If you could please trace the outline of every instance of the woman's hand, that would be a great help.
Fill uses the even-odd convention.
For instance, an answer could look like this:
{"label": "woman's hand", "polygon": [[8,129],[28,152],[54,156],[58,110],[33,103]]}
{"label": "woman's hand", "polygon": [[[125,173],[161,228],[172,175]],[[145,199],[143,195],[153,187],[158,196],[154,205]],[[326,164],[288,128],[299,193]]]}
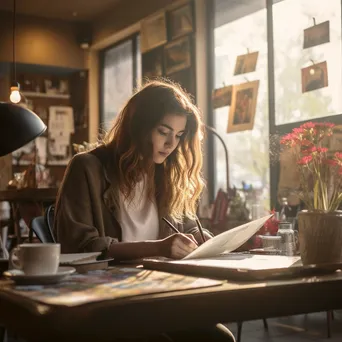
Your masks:
{"label": "woman's hand", "polygon": [[193,235],[187,234],[178,233],[170,236],[160,241],[160,253],[161,255],[169,258],[180,259],[186,256],[198,247],[197,243]]}
{"label": "woman's hand", "polygon": [[[198,231],[193,235],[196,241],[200,246],[203,242],[202,237],[199,231]],[[203,233],[205,240],[206,241],[212,238],[212,237],[208,232],[204,230]]]}

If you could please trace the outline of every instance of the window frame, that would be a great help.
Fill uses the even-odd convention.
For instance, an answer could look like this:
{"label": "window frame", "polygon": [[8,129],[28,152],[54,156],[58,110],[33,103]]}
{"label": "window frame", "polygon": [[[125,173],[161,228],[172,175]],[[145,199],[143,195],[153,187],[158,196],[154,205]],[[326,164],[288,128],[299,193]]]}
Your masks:
{"label": "window frame", "polygon": [[138,69],[137,60],[138,62],[137,54],[140,53],[138,46],[138,39],[140,35],[140,31],[133,34],[122,39],[100,51],[99,56],[99,63],[100,67],[99,78],[99,119],[99,128],[104,119],[104,69],[105,71],[104,65],[106,52],[127,42],[128,41],[132,41],[132,68],[133,72],[132,87],[134,89],[137,87],[138,83],[137,84],[139,74],[137,76]]}
{"label": "window frame", "polygon": [[[269,134],[271,138],[274,134],[282,135],[287,134],[294,128],[308,121],[317,122],[332,122],[338,125],[342,125],[342,113],[337,114],[324,117],[290,123],[286,124],[276,125],[275,116],[275,95],[276,91],[274,65],[274,40],[273,17],[273,5],[280,1],[269,0],[265,0],[267,35],[268,57],[268,103],[269,125]],[[207,94],[208,98],[208,106],[207,108],[208,114],[207,125],[213,126],[214,111],[211,102],[211,94],[214,87],[214,74],[215,64],[214,41],[215,19],[215,5],[214,1],[208,1],[207,6],[208,21],[207,30],[208,43],[207,68],[208,90]],[[214,139],[211,134],[208,134],[208,175],[208,182],[209,198],[212,203],[216,195],[214,192],[216,180],[216,172],[215,167],[216,163],[216,159],[214,147]],[[280,164],[279,159],[276,162],[269,151],[270,185],[270,207],[279,209],[279,205],[277,202],[277,198]],[[342,0],[341,1],[341,19],[342,17]],[[341,22],[341,33],[342,31],[342,20]],[[342,48],[341,50],[341,58],[342,56]]]}

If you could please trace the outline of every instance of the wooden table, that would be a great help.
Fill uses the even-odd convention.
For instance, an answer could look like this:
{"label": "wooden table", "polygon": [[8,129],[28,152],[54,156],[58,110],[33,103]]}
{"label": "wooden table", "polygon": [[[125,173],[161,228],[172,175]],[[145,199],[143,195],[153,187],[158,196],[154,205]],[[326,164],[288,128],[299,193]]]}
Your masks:
{"label": "wooden table", "polygon": [[329,275],[299,279],[248,283],[229,282],[215,287],[173,292],[97,302],[71,307],[41,304],[26,298],[5,292],[0,290],[0,322],[7,327],[29,341],[98,341],[111,341],[116,337],[143,336],[149,334],[191,328],[201,327],[219,322],[234,322],[338,309],[342,309],[342,271]]}
{"label": "wooden table", "polygon": [[21,233],[19,224],[20,216],[20,206],[26,203],[36,203],[40,206],[44,203],[54,203],[56,199],[58,188],[25,188],[23,189],[12,189],[0,191],[0,201],[6,201],[10,203],[11,208],[15,234],[16,239],[16,243],[21,243]]}
{"label": "wooden table", "polygon": [[20,202],[30,201],[37,202],[50,202],[55,201],[58,192],[58,188],[26,188],[22,189],[11,189],[0,191],[0,201],[4,201],[13,202],[11,201]]}

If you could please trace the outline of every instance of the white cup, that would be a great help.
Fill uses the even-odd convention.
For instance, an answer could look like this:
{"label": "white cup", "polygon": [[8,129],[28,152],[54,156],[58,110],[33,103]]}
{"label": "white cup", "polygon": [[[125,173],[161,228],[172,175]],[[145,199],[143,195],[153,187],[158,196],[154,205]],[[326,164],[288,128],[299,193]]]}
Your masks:
{"label": "white cup", "polygon": [[10,254],[9,261],[10,268],[18,269],[24,272],[25,275],[51,275],[56,274],[59,266],[60,252],[60,244],[50,243],[29,243],[27,244],[22,244],[12,250]]}

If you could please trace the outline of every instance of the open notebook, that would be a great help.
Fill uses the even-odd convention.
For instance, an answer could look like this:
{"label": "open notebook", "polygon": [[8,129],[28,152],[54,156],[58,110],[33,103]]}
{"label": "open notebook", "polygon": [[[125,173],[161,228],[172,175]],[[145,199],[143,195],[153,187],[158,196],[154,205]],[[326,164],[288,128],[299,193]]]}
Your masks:
{"label": "open notebook", "polygon": [[207,241],[191,253],[181,260],[175,260],[159,258],[148,258],[143,260],[143,267],[151,269],[207,277],[243,280],[260,280],[286,277],[301,276],[331,272],[342,268],[342,264],[326,265],[316,265],[302,266],[301,260],[299,256],[292,257],[279,255],[256,255],[245,253],[230,253],[239,247],[255,234],[272,215],[269,215],[237,227],[222,233]]}
{"label": "open notebook", "polygon": [[234,251],[254,235],[264,224],[267,220],[274,215],[269,215],[256,220],[255,220],[234,228],[220,234],[207,241],[201,245],[195,250],[182,260],[203,258],[208,258],[218,256],[223,253]]}

